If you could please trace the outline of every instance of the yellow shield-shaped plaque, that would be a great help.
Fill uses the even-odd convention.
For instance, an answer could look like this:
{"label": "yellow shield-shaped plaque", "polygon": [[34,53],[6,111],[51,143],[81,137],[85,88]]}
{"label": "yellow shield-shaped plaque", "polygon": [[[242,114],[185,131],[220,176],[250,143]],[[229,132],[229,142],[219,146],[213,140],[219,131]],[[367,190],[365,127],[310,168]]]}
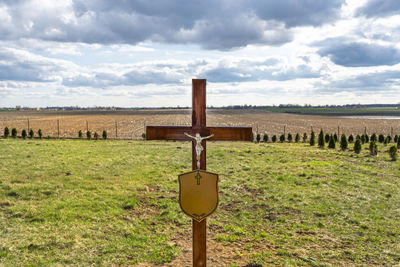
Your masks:
{"label": "yellow shield-shaped plaque", "polygon": [[183,212],[197,221],[200,222],[215,211],[218,205],[218,175],[213,173],[208,172],[201,170],[197,170],[191,172],[179,175],[179,183],[180,187],[179,200],[180,205]]}

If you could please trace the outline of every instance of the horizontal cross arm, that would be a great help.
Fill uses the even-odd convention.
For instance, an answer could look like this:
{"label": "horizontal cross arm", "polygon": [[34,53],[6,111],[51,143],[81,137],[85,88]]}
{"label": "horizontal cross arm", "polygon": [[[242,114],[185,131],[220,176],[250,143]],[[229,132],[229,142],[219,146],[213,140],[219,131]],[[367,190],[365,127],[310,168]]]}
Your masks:
{"label": "horizontal cross arm", "polygon": [[252,141],[253,137],[252,127],[206,127],[209,129],[210,133],[214,135],[210,140],[211,141]]}
{"label": "horizontal cross arm", "polygon": [[198,130],[193,128],[189,126],[146,126],[146,140],[165,140],[192,141],[184,133],[190,134],[194,136],[196,133],[200,133],[202,137],[213,135],[209,140],[212,141],[252,141],[252,135],[253,135],[251,127],[208,127]]}
{"label": "horizontal cross arm", "polygon": [[190,133],[191,133],[192,129],[192,127],[188,126],[146,126],[146,140],[189,140],[189,138],[184,135],[185,132]]}

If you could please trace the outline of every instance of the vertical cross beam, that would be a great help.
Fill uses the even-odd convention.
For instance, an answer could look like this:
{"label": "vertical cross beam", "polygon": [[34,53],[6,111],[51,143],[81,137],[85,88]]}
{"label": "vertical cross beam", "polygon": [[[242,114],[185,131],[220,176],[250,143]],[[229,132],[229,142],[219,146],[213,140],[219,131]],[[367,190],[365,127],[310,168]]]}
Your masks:
{"label": "vertical cross beam", "polygon": [[[198,131],[203,137],[204,135],[203,131],[206,129],[206,79],[198,79],[192,81],[192,128],[195,132]],[[200,222],[198,222],[192,218],[193,248],[193,266],[197,267],[201,267],[206,266],[206,218]],[[202,144],[204,150],[201,154],[200,165],[200,169],[206,170],[206,141],[203,139]],[[192,141],[192,171],[197,169],[196,153],[195,146],[196,145],[194,141]]]}

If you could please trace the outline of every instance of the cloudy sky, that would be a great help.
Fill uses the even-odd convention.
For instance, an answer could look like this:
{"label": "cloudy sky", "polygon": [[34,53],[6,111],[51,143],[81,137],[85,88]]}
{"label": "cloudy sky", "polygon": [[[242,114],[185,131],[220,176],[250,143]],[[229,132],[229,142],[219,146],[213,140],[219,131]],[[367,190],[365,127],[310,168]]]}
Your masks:
{"label": "cloudy sky", "polygon": [[46,0],[0,0],[0,107],[27,106],[120,106],[127,107],[191,105],[191,78],[207,78],[208,105],[221,106],[243,104],[261,105],[288,104],[400,103],[400,0],[215,0],[130,0],[66,0],[62,1]]}

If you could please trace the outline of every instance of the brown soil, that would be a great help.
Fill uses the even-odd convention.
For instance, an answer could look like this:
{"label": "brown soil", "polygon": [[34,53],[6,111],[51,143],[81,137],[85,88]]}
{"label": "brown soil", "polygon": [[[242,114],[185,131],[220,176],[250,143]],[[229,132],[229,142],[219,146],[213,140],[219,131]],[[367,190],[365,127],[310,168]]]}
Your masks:
{"label": "brown soil", "polygon": [[[234,263],[240,266],[245,266],[249,259],[247,250],[245,250],[245,245],[249,243],[249,241],[241,240],[237,240],[233,243],[223,243],[215,241],[215,231],[212,229],[208,229],[207,244],[207,266],[213,267],[216,266],[229,266]],[[170,241],[172,245],[178,246],[181,252],[178,257],[171,262],[161,266],[175,267],[179,266],[180,267],[192,266],[192,243],[190,231],[185,231],[187,232],[178,234]],[[252,249],[253,253],[255,249],[260,252],[265,251],[273,249],[265,245],[264,247],[254,244],[255,245]],[[160,265],[149,263],[140,263],[136,266],[145,267],[155,267]]]}
{"label": "brown soil", "polygon": [[[0,112],[0,133],[5,127],[16,128],[20,134],[22,129],[28,129],[28,119],[29,121],[29,128],[34,130],[37,136],[37,129],[42,129],[43,136],[58,137],[57,121],[59,122],[60,136],[64,138],[78,138],[78,131],[82,130],[84,137],[87,128],[91,131],[101,134],[103,130],[107,130],[109,138],[128,139],[140,139],[146,125],[191,125],[191,119],[190,110],[139,110],[135,111],[26,111]],[[339,133],[351,134],[363,134],[366,128],[367,133],[390,134],[400,134],[400,120],[379,120],[344,118],[328,116],[321,116],[286,114],[274,113],[262,110],[207,110],[207,126],[252,126],[255,133],[274,135],[279,135],[283,133],[302,134],[306,131],[309,137],[312,128],[316,133],[322,128],[326,133],[337,133],[339,125]]]}

